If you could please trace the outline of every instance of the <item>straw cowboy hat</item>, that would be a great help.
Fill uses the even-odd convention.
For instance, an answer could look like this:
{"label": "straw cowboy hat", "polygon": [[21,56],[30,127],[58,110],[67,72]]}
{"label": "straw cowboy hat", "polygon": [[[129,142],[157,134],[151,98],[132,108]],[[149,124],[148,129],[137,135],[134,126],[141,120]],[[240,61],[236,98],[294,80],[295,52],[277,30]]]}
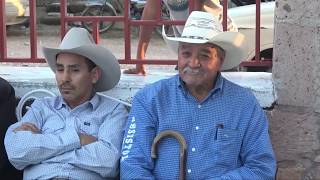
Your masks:
{"label": "straw cowboy hat", "polygon": [[43,51],[45,58],[53,72],[57,71],[56,70],[56,58],[59,53],[70,53],[80,55],[85,57],[89,59],[102,69],[102,74],[100,78],[94,86],[96,91],[100,92],[108,90],[112,88],[119,82],[121,73],[119,64],[115,56],[108,50],[102,46],[96,45],[92,37],[86,29],[76,27],[78,28],[73,28],[68,31],[58,48],[51,48],[43,47]]}
{"label": "straw cowboy hat", "polygon": [[215,44],[219,46],[224,49],[226,53],[225,60],[220,70],[226,70],[231,69],[239,65],[242,60],[246,59],[248,50],[247,42],[244,35],[238,32],[223,32],[221,23],[210,13],[198,11],[194,11],[189,15],[184,28],[181,37],[168,37],[165,32],[164,27],[162,30],[162,35],[166,43],[176,52],[178,52],[178,46],[179,42],[193,43],[198,44],[210,43]]}

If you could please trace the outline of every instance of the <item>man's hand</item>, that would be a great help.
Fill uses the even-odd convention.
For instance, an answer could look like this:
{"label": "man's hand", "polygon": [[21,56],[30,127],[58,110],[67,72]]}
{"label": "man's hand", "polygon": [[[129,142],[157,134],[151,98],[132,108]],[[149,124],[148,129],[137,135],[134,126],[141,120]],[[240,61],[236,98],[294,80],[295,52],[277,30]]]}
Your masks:
{"label": "man's hand", "polygon": [[80,133],[79,136],[81,145],[83,146],[94,142],[97,141],[97,138],[93,136],[85,134]]}
{"label": "man's hand", "polygon": [[26,122],[28,123],[24,123],[22,124],[18,127],[13,130],[14,132],[21,131],[30,131],[34,134],[39,134],[40,132],[40,131],[34,124],[30,123]]}

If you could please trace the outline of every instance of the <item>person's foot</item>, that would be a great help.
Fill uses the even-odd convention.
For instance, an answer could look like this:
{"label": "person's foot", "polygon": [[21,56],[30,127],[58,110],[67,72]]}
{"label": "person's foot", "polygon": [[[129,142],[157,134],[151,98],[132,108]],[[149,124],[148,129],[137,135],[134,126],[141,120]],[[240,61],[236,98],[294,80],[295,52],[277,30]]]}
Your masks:
{"label": "person's foot", "polygon": [[146,71],[144,69],[140,69],[132,68],[133,69],[128,69],[123,71],[124,74],[134,74],[141,75],[145,76],[146,75]]}

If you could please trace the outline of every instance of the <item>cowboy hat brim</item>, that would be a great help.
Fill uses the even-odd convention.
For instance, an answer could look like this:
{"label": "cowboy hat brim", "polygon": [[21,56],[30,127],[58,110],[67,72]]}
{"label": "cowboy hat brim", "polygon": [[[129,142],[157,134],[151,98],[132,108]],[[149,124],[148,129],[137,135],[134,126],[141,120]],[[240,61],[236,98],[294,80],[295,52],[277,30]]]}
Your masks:
{"label": "cowboy hat brim", "polygon": [[85,57],[89,59],[102,69],[102,73],[100,78],[94,86],[96,91],[100,92],[105,91],[111,89],[119,82],[121,74],[120,66],[116,58],[110,51],[103,47],[98,45],[87,45],[81,46],[75,48],[67,49],[60,49],[43,47],[43,51],[45,58],[51,69],[55,74],[56,70],[56,58],[59,53],[70,53],[80,55]]}
{"label": "cowboy hat brim", "polygon": [[162,31],[162,35],[164,40],[169,47],[177,53],[178,53],[178,50],[179,42],[181,42],[199,44],[211,43],[220,46],[225,52],[225,60],[221,68],[221,70],[228,70],[233,68],[237,66],[244,60],[247,58],[247,53],[248,49],[245,37],[242,33],[236,32],[222,32],[215,36],[209,40],[183,37],[168,37],[165,32],[164,27],[163,27]]}

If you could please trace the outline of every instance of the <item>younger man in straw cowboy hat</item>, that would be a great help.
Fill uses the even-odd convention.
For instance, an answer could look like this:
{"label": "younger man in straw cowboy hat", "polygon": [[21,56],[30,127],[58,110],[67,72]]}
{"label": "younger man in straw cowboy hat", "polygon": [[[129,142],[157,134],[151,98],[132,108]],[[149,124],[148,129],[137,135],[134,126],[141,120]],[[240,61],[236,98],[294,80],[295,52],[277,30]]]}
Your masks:
{"label": "younger man in straw cowboy hat", "polygon": [[150,154],[153,138],[164,130],[172,130],[179,133],[185,138],[187,146],[186,154],[185,175],[186,179],[225,179],[236,180],[240,179],[265,180],[274,178],[276,167],[276,163],[268,133],[268,123],[264,112],[259,105],[253,94],[248,90],[229,81],[222,76],[219,71],[237,66],[246,54],[246,41],[243,34],[235,32],[222,32],[221,24],[210,13],[195,11],[190,14],[181,37],[165,37],[168,42],[173,43],[172,47],[178,47],[178,61],[179,75],[155,83],[146,87],[136,94],[133,100],[133,104],[129,115],[127,127],[122,146],[121,169],[121,179],[177,179],[179,174],[179,143],[173,138],[162,139],[158,145],[158,159],[152,159]]}
{"label": "younger man in straw cowboy hat", "polygon": [[106,91],[114,87],[118,82],[120,78],[120,67],[117,60],[110,51],[100,46],[95,44],[91,36],[88,31],[82,28],[72,28],[65,36],[58,49],[50,48],[44,48],[43,51],[46,59],[50,67],[55,73],[57,83],[61,96],[36,100],[21,121],[9,127],[6,134],[5,141],[5,145],[10,162],[18,169],[24,169],[24,179],[92,179],[96,180],[115,177],[118,173],[118,163],[120,155],[120,150],[123,133],[123,129],[127,116],[126,108],[118,102],[97,94],[96,92]]}

